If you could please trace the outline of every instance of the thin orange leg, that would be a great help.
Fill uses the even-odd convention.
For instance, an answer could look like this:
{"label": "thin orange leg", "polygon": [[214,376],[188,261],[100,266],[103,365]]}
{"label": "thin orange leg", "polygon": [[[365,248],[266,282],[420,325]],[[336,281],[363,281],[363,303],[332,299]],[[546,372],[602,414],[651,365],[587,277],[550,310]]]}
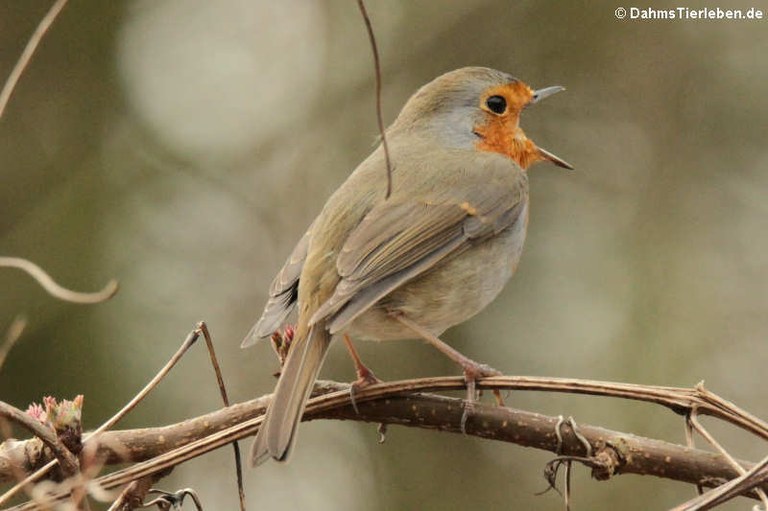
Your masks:
{"label": "thin orange leg", "polygon": [[352,405],[356,412],[359,414],[355,398],[356,392],[370,385],[381,382],[373,372],[363,363],[349,336],[345,333],[343,337],[345,345],[352,360],[355,366],[357,378],[352,384],[350,388],[350,394]]}
{"label": "thin orange leg", "polygon": [[[502,373],[487,365],[479,363],[467,357],[441,340],[427,329],[405,317],[404,315],[392,312],[391,317],[395,319],[404,325],[456,363],[461,366],[467,386],[467,404],[462,419],[462,429],[464,432],[468,414],[472,409],[477,398],[476,383],[477,379],[484,377],[501,375]],[[499,405],[503,405],[503,401],[498,390],[494,390],[494,394]]]}

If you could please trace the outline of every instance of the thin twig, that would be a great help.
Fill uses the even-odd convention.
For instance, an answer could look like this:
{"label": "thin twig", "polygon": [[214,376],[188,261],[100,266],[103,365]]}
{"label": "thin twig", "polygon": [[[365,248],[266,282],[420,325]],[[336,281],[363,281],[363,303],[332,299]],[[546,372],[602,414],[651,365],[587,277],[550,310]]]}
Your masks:
{"label": "thin twig", "polygon": [[380,135],[385,156],[387,179],[387,186],[385,200],[390,197],[392,189],[392,169],[389,150],[383,120],[381,100],[381,94],[382,84],[379,54],[373,28],[363,0],[357,0],[358,6],[365,23],[370,42],[374,60],[376,91],[376,104],[377,122]]}
{"label": "thin twig", "polygon": [[7,80],[0,94],[0,119],[20,78],[30,61],[42,39],[66,4],[68,0],[57,0],[51,7],[47,13],[39,23]]}
{"label": "thin twig", "polygon": [[110,428],[116,424],[128,413],[134,408],[158,385],[199,338],[200,331],[196,329],[189,333],[182,344],[168,361],[149,382],[125,406],[93,432],[86,437],[86,442],[91,438]]}
{"label": "thin twig", "polygon": [[695,431],[699,433],[703,438],[723,456],[739,474],[743,475],[746,471],[737,461],[701,424],[698,420],[695,409],[688,417],[688,420]]}
{"label": "thin twig", "polygon": [[[686,446],[692,449],[696,448],[695,447],[695,440],[693,426],[691,423],[690,418],[695,411],[691,410],[686,416],[684,422],[684,427],[686,443]],[[700,495],[704,493],[704,487],[700,484],[697,483],[696,486],[697,493]]]}
{"label": "thin twig", "polygon": [[[85,445],[105,431],[109,429],[117,423],[151,392],[175,365],[186,352],[199,338],[200,332],[197,328],[188,334],[181,346],[165,365],[139,393],[133,398],[120,410],[98,428],[84,437],[83,444]],[[57,460],[53,460],[48,463],[15,485],[0,497],[0,506],[5,504],[27,485],[37,480],[42,477],[57,464]]]}
{"label": "thin twig", "polygon": [[22,334],[26,326],[27,322],[25,318],[20,316],[15,318],[6,333],[5,338],[0,348],[0,371],[3,366],[8,354]]}
{"label": "thin twig", "polygon": [[28,260],[22,258],[12,257],[0,257],[0,267],[10,267],[19,269],[25,272],[37,281],[44,290],[54,297],[64,301],[81,304],[94,304],[103,302],[111,298],[118,290],[118,283],[115,279],[110,280],[102,290],[94,293],[85,293],[73,291],[63,287],[55,282],[42,268]]}
{"label": "thin twig", "polygon": [[[225,406],[230,406],[230,404],[219,363],[216,356],[214,347],[210,333],[205,322],[198,323],[197,328],[203,335],[215,373],[222,400]],[[232,444],[234,452],[237,486],[241,511],[246,511],[242,469],[241,455],[238,442],[234,441]]]}

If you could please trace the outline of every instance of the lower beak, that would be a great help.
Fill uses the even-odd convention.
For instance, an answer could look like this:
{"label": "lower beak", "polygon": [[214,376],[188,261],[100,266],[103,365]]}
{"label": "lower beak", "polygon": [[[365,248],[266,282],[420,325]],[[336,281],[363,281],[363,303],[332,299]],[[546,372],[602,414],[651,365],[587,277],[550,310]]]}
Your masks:
{"label": "lower beak", "polygon": [[560,167],[565,168],[570,170],[574,170],[573,166],[550,152],[540,147],[537,147],[538,153],[543,160],[547,160],[551,162]]}

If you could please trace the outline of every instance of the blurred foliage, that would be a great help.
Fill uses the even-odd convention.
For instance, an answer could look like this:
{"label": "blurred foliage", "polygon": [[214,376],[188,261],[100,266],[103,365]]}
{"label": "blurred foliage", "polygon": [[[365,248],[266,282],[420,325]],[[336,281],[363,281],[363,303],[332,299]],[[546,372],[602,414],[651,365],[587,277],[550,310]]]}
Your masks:
{"label": "blurred foliage", "polygon": [[[0,270],[0,327],[22,312],[30,324],[0,373],[1,398],[21,407],[47,393],[63,397],[85,394],[85,427],[94,427],[127,401],[167,359],[200,318],[209,321],[233,400],[243,400],[271,390],[276,362],[266,345],[241,353],[237,344],[260,313],[271,278],[327,197],[370,150],[376,135],[370,49],[354,1],[178,0],[118,2],[79,0],[67,6],[33,59],[0,125],[0,245],[3,254],[31,258],[66,286],[85,291],[99,289],[111,276],[120,279],[122,290],[112,302],[92,307],[55,302],[18,270]],[[385,119],[391,120],[412,91],[442,72],[467,65],[486,65],[511,72],[534,86],[565,85],[569,91],[525,113],[523,124],[530,137],[578,167],[573,174],[542,164],[531,171],[532,214],[526,251],[517,275],[499,299],[477,318],[449,332],[446,338],[466,354],[511,374],[551,375],[687,386],[700,381],[757,415],[768,416],[763,373],[768,357],[768,277],[766,95],[768,36],[764,22],[704,21],[618,21],[611,2],[407,1],[368,1],[383,56]],[[306,424],[291,465],[270,464],[246,475],[250,509],[561,509],[558,495],[533,496],[546,485],[540,475],[549,454],[467,438],[392,427],[384,446],[377,445],[375,426],[340,423]],[[674,441],[683,441],[683,420],[657,407],[585,397],[516,393],[507,399],[512,405]],[[122,426],[166,424],[220,406],[213,376],[201,345]],[[579,469],[574,500],[577,509],[662,509],[693,495],[691,487],[650,478],[620,477],[609,483],[594,483]],[[361,344],[363,358],[384,379],[456,372],[456,368],[420,343]],[[237,499],[228,449],[178,467],[164,487],[194,486],[210,507],[234,509]],[[6,77],[50,1],[0,3],[0,72]],[[766,447],[727,426],[713,429],[735,455],[755,459]],[[342,349],[335,347],[323,374],[348,381],[354,373]]]}

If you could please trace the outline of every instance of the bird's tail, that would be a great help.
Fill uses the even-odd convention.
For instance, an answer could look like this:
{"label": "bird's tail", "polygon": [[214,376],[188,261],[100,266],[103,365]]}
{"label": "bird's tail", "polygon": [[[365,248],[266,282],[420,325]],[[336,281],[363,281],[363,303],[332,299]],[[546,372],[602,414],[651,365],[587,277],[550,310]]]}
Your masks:
{"label": "bird's tail", "polygon": [[331,337],[322,321],[321,322],[312,326],[308,334],[298,335],[294,339],[274,392],[273,398],[267,410],[265,418],[259,430],[251,451],[251,463],[255,466],[271,457],[279,461],[285,461],[295,440],[298,425],[301,420],[304,409],[329,347]]}

